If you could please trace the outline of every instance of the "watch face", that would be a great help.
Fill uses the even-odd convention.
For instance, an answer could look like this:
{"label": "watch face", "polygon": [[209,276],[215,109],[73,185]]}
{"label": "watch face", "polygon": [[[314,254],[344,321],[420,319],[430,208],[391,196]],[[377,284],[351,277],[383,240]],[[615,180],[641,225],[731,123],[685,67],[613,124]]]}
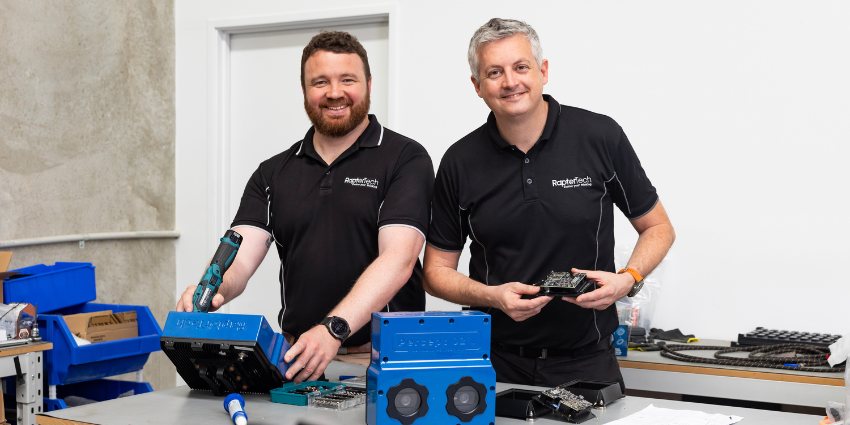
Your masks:
{"label": "watch face", "polygon": [[330,323],[330,327],[334,334],[341,336],[345,335],[349,331],[349,327],[346,321],[338,318],[333,318]]}

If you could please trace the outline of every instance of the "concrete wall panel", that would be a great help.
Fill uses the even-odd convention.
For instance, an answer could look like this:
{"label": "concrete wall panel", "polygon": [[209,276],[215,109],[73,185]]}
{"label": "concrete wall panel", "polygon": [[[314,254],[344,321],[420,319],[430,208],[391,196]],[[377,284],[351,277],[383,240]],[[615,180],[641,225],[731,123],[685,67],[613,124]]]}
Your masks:
{"label": "concrete wall panel", "polygon": [[[175,85],[174,0],[96,1],[33,1],[0,3],[0,129],[0,240],[105,232],[175,230]],[[98,302],[149,305],[161,325],[175,301],[175,242],[171,240],[89,241],[82,250],[74,243],[15,248],[11,268],[60,261],[87,261],[96,265]],[[173,367],[162,354],[156,354],[145,369],[145,378],[156,388],[173,388],[175,379]]]}

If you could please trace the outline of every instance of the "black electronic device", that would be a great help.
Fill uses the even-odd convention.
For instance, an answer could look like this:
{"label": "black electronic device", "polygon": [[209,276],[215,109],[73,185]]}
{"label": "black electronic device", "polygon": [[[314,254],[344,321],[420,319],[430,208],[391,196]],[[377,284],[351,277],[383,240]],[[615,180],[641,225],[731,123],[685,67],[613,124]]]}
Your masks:
{"label": "black electronic device", "polygon": [[593,405],[594,408],[602,408],[607,406],[614,401],[625,397],[618,382],[593,381],[575,380],[557,387],[582,397]]}
{"label": "black electronic device", "polygon": [[534,397],[534,400],[552,409],[554,413],[572,423],[582,423],[596,417],[591,411],[593,404],[588,401],[582,396],[573,393],[560,387],[556,387],[545,391]]}
{"label": "black electronic device", "polygon": [[496,395],[496,416],[523,419],[527,421],[533,421],[537,419],[551,414],[552,410],[550,407],[539,403],[534,398],[540,394],[540,391],[520,389],[510,389],[501,392]]}
{"label": "black electronic device", "polygon": [[738,334],[738,345],[771,345],[795,343],[826,347],[836,342],[841,336],[837,335],[781,330],[767,329],[763,327],[758,327],[750,332]]}
{"label": "black electronic device", "polygon": [[559,296],[576,297],[582,294],[593,290],[592,282],[587,277],[585,273],[558,272],[553,271],[542,281],[532,285],[542,288],[535,296]]}
{"label": "black electronic device", "polygon": [[263,316],[252,315],[197,313],[171,311],[168,316],[160,340],[161,348],[176,367],[177,371],[190,388],[197,390],[210,390],[217,396],[233,393],[266,393],[282,385],[288,365],[282,360],[289,347],[283,335],[274,332]]}

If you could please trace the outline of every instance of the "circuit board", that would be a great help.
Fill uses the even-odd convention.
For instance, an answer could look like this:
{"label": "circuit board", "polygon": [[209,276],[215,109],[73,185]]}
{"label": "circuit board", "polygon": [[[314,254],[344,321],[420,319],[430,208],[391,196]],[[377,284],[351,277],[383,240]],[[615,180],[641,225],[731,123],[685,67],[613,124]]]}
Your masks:
{"label": "circuit board", "polygon": [[593,405],[582,396],[574,394],[560,387],[556,387],[544,391],[534,399],[538,402],[549,407],[555,412],[573,423],[580,423],[595,417],[590,413],[590,409]]}
{"label": "circuit board", "polygon": [[552,271],[543,281],[533,285],[541,288],[537,295],[540,296],[562,296],[575,297],[592,290],[592,286],[585,273],[558,272]]}

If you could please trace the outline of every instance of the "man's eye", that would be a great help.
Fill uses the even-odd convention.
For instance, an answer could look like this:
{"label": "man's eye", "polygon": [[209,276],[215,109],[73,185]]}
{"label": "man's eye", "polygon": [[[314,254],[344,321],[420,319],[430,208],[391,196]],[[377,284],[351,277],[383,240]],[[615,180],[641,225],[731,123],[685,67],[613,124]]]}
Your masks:
{"label": "man's eye", "polygon": [[519,67],[518,65],[518,70],[527,70],[531,68],[527,65],[520,65]]}
{"label": "man's eye", "polygon": [[493,70],[488,73],[489,78],[490,77],[496,77],[500,75],[501,75],[501,71],[497,70]]}

